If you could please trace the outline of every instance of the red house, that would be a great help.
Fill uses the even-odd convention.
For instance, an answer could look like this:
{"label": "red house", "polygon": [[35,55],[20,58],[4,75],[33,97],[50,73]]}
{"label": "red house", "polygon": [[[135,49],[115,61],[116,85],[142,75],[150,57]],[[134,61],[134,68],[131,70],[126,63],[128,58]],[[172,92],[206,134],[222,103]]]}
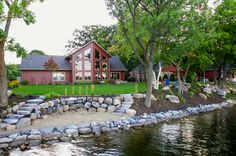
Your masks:
{"label": "red house", "polygon": [[[101,81],[115,81],[120,80],[125,81],[125,73],[126,69],[121,61],[118,56],[112,56],[97,43],[95,41],[91,41],[82,47],[74,50],[67,56],[38,55],[30,55],[22,60],[20,67],[22,74],[22,80],[27,80],[31,84],[37,84],[70,83],[92,82]],[[48,64],[52,64],[51,68]]]}

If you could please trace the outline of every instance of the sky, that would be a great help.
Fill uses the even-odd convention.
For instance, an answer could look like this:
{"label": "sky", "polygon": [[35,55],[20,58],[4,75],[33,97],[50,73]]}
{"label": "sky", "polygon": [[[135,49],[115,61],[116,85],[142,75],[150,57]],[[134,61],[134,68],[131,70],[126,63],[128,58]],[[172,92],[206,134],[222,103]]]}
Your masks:
{"label": "sky", "polygon": [[[14,38],[29,52],[34,49],[42,50],[49,55],[66,55],[65,46],[68,40],[72,38],[72,34],[75,29],[81,29],[85,25],[91,25],[95,24],[108,25],[115,24],[116,20],[110,16],[106,7],[104,0],[46,0],[42,3],[36,2],[31,6],[31,10],[36,14],[36,24],[26,25],[23,20],[17,20],[12,23],[10,30],[9,36]],[[21,60],[18,57],[17,59],[15,54],[11,52],[5,52],[5,60],[6,64],[19,64]]]}

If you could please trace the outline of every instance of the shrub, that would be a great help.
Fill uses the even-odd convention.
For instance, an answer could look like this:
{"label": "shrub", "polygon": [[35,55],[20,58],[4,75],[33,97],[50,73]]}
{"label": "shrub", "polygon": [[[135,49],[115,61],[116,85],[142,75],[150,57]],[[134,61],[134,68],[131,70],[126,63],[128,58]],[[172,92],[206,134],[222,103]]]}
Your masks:
{"label": "shrub", "polygon": [[174,93],[170,88],[169,93],[170,95],[174,95]]}
{"label": "shrub", "polygon": [[20,82],[17,80],[12,80],[14,81],[10,81],[8,84],[9,89],[10,88],[14,88],[19,86]]}
{"label": "shrub", "polygon": [[23,85],[28,85],[29,83],[30,82],[26,80],[22,80],[21,83]]}
{"label": "shrub", "polygon": [[195,93],[196,92],[190,91],[189,92],[190,97],[193,97]]}
{"label": "shrub", "polygon": [[50,92],[46,94],[45,95],[47,99],[56,98],[60,96],[60,94],[53,91],[54,92]]}

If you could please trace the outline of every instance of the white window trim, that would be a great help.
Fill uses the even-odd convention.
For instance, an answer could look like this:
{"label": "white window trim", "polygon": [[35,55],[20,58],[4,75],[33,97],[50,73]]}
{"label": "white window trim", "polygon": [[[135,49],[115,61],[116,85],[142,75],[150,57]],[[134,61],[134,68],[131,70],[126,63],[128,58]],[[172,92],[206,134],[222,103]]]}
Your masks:
{"label": "white window trim", "polygon": [[[55,82],[62,82],[66,81],[66,76],[65,72],[52,72],[52,81]],[[53,77],[53,73],[64,73],[64,80],[54,80]]]}

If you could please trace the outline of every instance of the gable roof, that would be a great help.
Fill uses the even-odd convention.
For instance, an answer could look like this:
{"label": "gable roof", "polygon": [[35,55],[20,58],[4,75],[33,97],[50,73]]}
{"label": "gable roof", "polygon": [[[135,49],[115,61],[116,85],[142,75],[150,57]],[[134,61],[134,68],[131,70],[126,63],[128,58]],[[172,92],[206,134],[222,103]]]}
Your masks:
{"label": "gable roof", "polygon": [[20,70],[46,70],[44,66],[45,61],[46,62],[52,57],[54,61],[58,64],[59,69],[57,70],[72,70],[71,67],[70,63],[65,59],[65,56],[46,55],[28,55],[27,57],[22,59],[20,67]]}
{"label": "gable roof", "polygon": [[127,71],[127,70],[121,61],[119,57],[120,56],[112,56],[110,59],[110,68],[111,72],[113,70],[118,70]]}
{"label": "gable roof", "polygon": [[68,55],[67,57],[68,57],[79,51],[90,44],[93,43],[97,45],[99,47],[106,53],[107,53],[108,56],[113,57],[102,47],[94,40],[93,40],[87,43],[81,47],[76,48],[71,51]]}

